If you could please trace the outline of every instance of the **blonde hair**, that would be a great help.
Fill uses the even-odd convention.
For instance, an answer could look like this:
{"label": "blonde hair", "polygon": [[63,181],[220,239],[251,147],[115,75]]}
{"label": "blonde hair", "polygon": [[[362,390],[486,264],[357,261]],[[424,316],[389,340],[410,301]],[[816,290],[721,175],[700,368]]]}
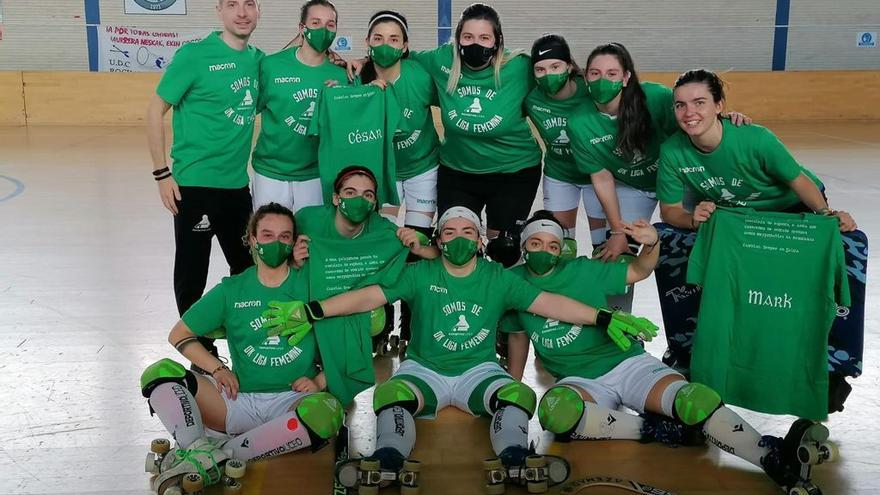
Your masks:
{"label": "blonde hair", "polygon": [[519,55],[525,53],[521,50],[515,50],[505,54],[504,41],[501,29],[500,17],[495,9],[485,4],[475,3],[464,9],[457,25],[453,42],[453,62],[447,82],[446,90],[448,94],[453,94],[461,78],[462,68],[462,63],[459,51],[460,47],[459,41],[464,23],[470,20],[484,20],[491,23],[496,40],[496,52],[493,56],[493,63],[494,77],[496,88],[501,88],[501,69],[508,61]]}

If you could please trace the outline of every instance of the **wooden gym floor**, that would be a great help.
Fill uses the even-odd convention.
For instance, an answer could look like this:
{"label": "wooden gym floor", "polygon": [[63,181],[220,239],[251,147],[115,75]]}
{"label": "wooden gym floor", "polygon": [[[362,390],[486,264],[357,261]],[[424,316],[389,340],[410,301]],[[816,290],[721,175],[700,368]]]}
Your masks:
{"label": "wooden gym floor", "polygon": [[[161,206],[151,177],[143,130],[135,127],[0,127],[0,405],[0,494],[98,493],[148,493],[148,477],[141,468],[150,439],[166,435],[158,419],[150,417],[137,387],[142,368],[159,358],[177,356],[164,339],[177,318],[171,284],[173,246],[170,216]],[[703,495],[726,493],[774,494],[780,492],[757,468],[712,448],[670,448],[627,441],[583,442],[552,446],[533,421],[531,435],[541,447],[565,454],[574,464],[573,480],[596,474],[639,480],[680,494]],[[880,122],[768,124],[791,148],[797,158],[825,181],[832,207],[849,210],[874,244],[880,223]],[[868,285],[865,375],[855,380],[845,411],[831,416],[828,424],[842,454],[839,462],[816,468],[816,479],[826,494],[874,494],[880,481],[880,462],[873,454],[880,444],[880,394],[876,363],[879,357],[878,286]],[[418,446],[413,456],[423,461],[423,494],[474,494],[482,492],[480,460],[491,454],[486,422],[449,409],[434,421],[419,421]],[[298,453],[250,466],[244,493],[330,494],[331,449],[327,448],[316,454]],[[351,416],[354,452],[370,452],[375,441],[369,391],[361,395]],[[653,279],[637,287],[634,312],[661,321]],[[792,418],[743,413],[761,432],[782,435]],[[529,363],[527,381],[541,393],[551,381]],[[224,274],[222,257],[215,245],[209,287]],[[382,378],[399,363],[383,357],[375,362]],[[648,347],[657,356],[665,347],[661,339]],[[869,274],[873,274],[879,258],[872,253]]]}

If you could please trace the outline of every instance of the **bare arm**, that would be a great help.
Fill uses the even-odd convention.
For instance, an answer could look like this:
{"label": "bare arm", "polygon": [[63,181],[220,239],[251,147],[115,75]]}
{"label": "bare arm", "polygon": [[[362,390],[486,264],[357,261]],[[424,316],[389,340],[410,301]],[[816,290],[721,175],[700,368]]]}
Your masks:
{"label": "bare arm", "polygon": [[515,380],[522,380],[524,369],[527,359],[530,344],[528,334],[523,332],[520,333],[508,333],[508,371]]}
{"label": "bare arm", "polygon": [[[152,161],[153,170],[156,171],[167,167],[164,116],[172,106],[161,98],[158,94],[154,94],[150,101],[146,115],[146,125],[148,145]],[[168,177],[162,180],[158,181],[159,193],[164,206],[175,215],[178,213],[176,202],[181,199],[180,191],[173,177]]]}
{"label": "bare arm", "polygon": [[380,307],[388,302],[383,291],[378,285],[372,285],[363,288],[339,294],[331,297],[325,300],[320,303],[325,317],[341,316],[370,311]]}
{"label": "bare arm", "polygon": [[692,213],[685,209],[682,202],[671,204],[660,202],[660,211],[661,219],[665,222],[676,227],[684,229],[693,229],[692,218]]}
{"label": "bare arm", "polygon": [[614,260],[622,253],[628,249],[628,244],[624,235],[614,233],[623,233],[623,221],[621,216],[614,178],[610,171],[604,169],[599,172],[590,175],[596,195],[602,207],[612,233],[604,248],[598,255],[603,261]]}
{"label": "bare arm", "polygon": [[[196,340],[192,340],[178,349],[181,354],[194,364],[209,372],[215,370],[224,364],[210,353],[201,343]],[[179,320],[173,327],[168,337],[168,342],[175,346],[180,343],[185,339],[194,339],[197,337],[186,324],[183,320]]]}
{"label": "bare arm", "polygon": [[626,284],[632,284],[645,279],[651,274],[656,266],[659,255],[659,237],[654,227],[646,221],[642,220],[638,220],[630,224],[626,224],[624,230],[628,236],[632,237],[637,242],[643,246],[638,256],[633,262],[628,265],[626,279]]}
{"label": "bare arm", "polygon": [[808,178],[804,173],[800,173],[794,180],[788,183],[789,187],[795,192],[802,202],[816,213],[829,207],[821,192],[813,181]]}
{"label": "bare arm", "polygon": [[597,310],[565,296],[542,291],[529,307],[527,311],[541,316],[579,325],[594,325],[596,321]]}

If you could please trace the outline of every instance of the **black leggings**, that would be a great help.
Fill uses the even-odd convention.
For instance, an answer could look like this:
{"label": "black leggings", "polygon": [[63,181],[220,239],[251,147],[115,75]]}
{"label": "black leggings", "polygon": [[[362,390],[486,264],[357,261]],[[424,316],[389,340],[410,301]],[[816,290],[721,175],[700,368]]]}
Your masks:
{"label": "black leggings", "polygon": [[536,196],[541,177],[541,167],[538,165],[510,173],[475,174],[458,171],[441,164],[438,173],[438,212],[440,216],[447,209],[453,206],[465,206],[479,215],[485,206],[488,230],[510,231],[524,223],[530,212]]}

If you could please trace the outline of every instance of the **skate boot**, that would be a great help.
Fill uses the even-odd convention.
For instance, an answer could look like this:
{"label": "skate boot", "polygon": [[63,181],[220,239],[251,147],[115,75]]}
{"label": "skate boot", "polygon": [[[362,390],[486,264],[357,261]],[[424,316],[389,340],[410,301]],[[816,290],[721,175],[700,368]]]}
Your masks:
{"label": "skate boot", "polygon": [[641,431],[642,437],[639,441],[642,443],[649,443],[657,441],[670,447],[687,446],[699,446],[705,444],[706,438],[701,427],[688,426],[676,420],[657,413],[646,412],[640,415],[644,420]]}
{"label": "skate boot", "polygon": [[564,458],[556,456],[535,454],[534,449],[512,446],[502,451],[497,458],[484,459],[483,466],[486,473],[486,481],[485,490],[488,495],[500,495],[505,493],[506,484],[525,485],[529,493],[546,493],[550,487],[563,483],[568,479],[571,469],[569,464]]}
{"label": "skate boot", "polygon": [[163,442],[154,440],[147,458],[146,471],[156,475],[151,484],[153,490],[159,495],[198,494],[205,487],[222,482],[230,488],[224,492],[233,493],[242,486],[238,480],[244,473],[244,462],[231,459],[231,454],[220,449],[217,441],[207,438],[203,438],[194,442],[188,449],[166,450],[169,445],[167,440]]}
{"label": "skate boot", "polygon": [[417,495],[419,491],[418,479],[421,465],[419,461],[407,459],[394,448],[383,448],[375,451],[373,455],[365,458],[351,459],[338,463],[335,470],[335,476],[339,484],[349,489],[357,488],[358,495],[376,495],[380,488],[395,484],[400,486],[401,495]]}
{"label": "skate boot", "polygon": [[793,424],[784,438],[765,436],[761,438],[761,445],[769,447],[769,452],[761,460],[765,472],[789,495],[821,495],[823,491],[811,481],[811,472],[814,465],[834,460],[838,454],[836,446],[828,441],[829,430],[824,425],[805,419],[798,419]]}

